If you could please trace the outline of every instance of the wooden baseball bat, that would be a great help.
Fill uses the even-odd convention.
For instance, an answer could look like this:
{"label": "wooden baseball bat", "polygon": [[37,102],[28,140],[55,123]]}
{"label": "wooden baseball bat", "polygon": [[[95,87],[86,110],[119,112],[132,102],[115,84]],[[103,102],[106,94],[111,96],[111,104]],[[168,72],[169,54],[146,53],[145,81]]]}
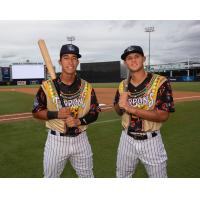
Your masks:
{"label": "wooden baseball bat", "polygon": [[41,52],[46,65],[48,71],[52,80],[55,80],[56,79],[56,75],[54,70],[52,62],[48,52],[48,49],[47,48],[44,40],[40,39],[38,42],[39,47]]}
{"label": "wooden baseball bat", "polygon": [[56,77],[55,70],[54,70],[52,62],[48,52],[48,49],[47,48],[44,40],[40,39],[38,42],[39,47],[45,63],[47,69],[54,84],[60,100],[62,107],[65,107],[64,101],[62,97],[60,95],[60,91],[58,85],[56,81]]}
{"label": "wooden baseball bat", "polygon": [[131,70],[127,69],[127,79],[125,87],[125,92],[128,92],[128,85],[130,81],[131,77],[130,71]]}

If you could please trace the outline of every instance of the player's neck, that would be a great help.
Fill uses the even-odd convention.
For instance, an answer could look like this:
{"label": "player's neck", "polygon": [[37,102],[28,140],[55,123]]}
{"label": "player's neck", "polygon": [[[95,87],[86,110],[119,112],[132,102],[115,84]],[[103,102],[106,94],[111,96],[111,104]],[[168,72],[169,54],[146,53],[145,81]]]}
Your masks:
{"label": "player's neck", "polygon": [[137,86],[142,83],[147,76],[147,72],[143,70],[142,70],[140,71],[139,71],[132,73],[131,78],[131,83],[135,86]]}
{"label": "player's neck", "polygon": [[60,77],[62,82],[66,85],[71,85],[74,81],[76,74],[70,74],[62,73]]}

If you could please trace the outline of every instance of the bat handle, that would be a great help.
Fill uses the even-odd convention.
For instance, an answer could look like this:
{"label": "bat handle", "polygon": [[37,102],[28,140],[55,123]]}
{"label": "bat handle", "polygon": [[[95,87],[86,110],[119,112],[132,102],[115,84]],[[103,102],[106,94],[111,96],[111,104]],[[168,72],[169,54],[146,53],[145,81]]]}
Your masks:
{"label": "bat handle", "polygon": [[[60,89],[57,82],[56,83],[56,79],[54,79],[53,82],[57,92],[60,102],[62,107],[65,107],[65,104],[63,99],[60,95]],[[65,133],[66,135],[69,131],[69,127],[66,126]]]}
{"label": "bat handle", "polygon": [[59,99],[61,103],[61,106],[64,107],[65,107],[65,104],[63,99],[60,95],[60,90],[58,84],[55,79],[53,81],[57,92],[58,94]]}
{"label": "bat handle", "polygon": [[[55,86],[61,103],[62,108],[63,107],[65,107],[65,104],[63,99],[60,95],[60,90],[57,82],[55,81],[57,80],[53,80]],[[66,126],[66,134],[70,134],[74,135],[76,128],[77,127],[70,127]],[[74,113],[71,112],[70,114],[73,118],[74,117]]]}
{"label": "bat handle", "polygon": [[[76,131],[77,127],[66,127],[67,132],[69,135],[76,136]],[[69,114],[73,117],[75,117],[74,113],[72,112]]]}

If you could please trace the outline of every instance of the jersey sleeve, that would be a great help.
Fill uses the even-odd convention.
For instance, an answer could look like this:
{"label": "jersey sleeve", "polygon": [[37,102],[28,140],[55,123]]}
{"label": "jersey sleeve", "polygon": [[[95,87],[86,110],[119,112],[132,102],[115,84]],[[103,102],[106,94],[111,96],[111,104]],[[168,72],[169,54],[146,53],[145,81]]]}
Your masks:
{"label": "jersey sleeve", "polygon": [[47,103],[46,96],[42,88],[43,87],[40,87],[35,97],[33,106],[32,113],[35,113],[42,110],[47,109]]}
{"label": "jersey sleeve", "polygon": [[160,88],[158,90],[156,102],[156,106],[155,104],[156,109],[165,111],[170,112],[175,112],[175,109],[174,104],[172,91],[170,83],[168,79],[160,86]]}
{"label": "jersey sleeve", "polygon": [[88,113],[84,116],[78,119],[81,121],[81,125],[86,125],[91,123],[97,120],[99,112],[101,112],[101,110],[99,106],[99,105],[94,89],[92,89],[91,94],[91,98],[90,109]]}

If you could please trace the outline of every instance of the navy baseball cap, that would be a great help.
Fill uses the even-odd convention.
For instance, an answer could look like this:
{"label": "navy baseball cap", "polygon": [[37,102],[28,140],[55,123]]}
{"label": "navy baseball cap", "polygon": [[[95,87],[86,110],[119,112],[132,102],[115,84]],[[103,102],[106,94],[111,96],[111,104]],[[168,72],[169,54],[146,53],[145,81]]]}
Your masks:
{"label": "navy baseball cap", "polygon": [[121,59],[124,60],[125,60],[127,56],[131,53],[138,53],[142,55],[143,56],[144,56],[143,49],[139,46],[137,46],[133,45],[135,46],[130,46],[123,51],[125,52],[121,55]]}
{"label": "navy baseball cap", "polygon": [[60,58],[65,54],[74,54],[79,58],[81,58],[81,55],[79,53],[79,48],[76,46],[72,44],[66,44],[62,46],[60,52]]}

